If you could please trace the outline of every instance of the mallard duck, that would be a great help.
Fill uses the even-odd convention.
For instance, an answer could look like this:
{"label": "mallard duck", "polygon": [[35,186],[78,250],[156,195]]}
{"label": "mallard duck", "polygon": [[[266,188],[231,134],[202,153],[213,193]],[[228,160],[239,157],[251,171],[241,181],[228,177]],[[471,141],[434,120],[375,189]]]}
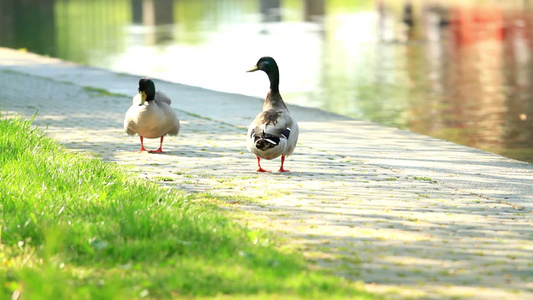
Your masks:
{"label": "mallard duck", "polygon": [[262,57],[252,69],[247,72],[253,72],[258,70],[262,70],[268,75],[270,82],[270,88],[264,103],[262,112],[257,115],[254,121],[250,124],[247,134],[247,147],[249,151],[256,155],[258,164],[257,172],[269,172],[261,167],[261,158],[269,160],[274,159],[281,156],[281,164],[279,172],[286,172],[291,170],[284,169],[284,164],[285,158],[293,152],[297,143],[299,132],[298,124],[292,117],[279,92],[279,70],[275,60],[271,57]]}
{"label": "mallard duck", "polygon": [[156,91],[154,82],[146,77],[139,80],[138,94],[134,96],[132,105],[126,113],[124,121],[124,129],[128,135],[132,135],[139,134],[141,145],[139,152],[147,151],[144,147],[143,138],[160,138],[160,147],[156,150],[147,152],[154,153],[163,153],[162,148],[163,140],[165,135],[177,135],[180,128],[180,123],[178,118],[171,106],[171,100],[167,95],[160,91]]}

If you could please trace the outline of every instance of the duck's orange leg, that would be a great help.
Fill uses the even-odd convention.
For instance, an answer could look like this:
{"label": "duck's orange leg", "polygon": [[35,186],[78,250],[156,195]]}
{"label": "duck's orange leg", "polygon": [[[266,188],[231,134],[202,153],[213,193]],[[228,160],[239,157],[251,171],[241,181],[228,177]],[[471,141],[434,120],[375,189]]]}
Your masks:
{"label": "duck's orange leg", "polygon": [[260,157],[257,156],[258,166],[257,172],[272,172],[267,170],[266,170],[261,167],[260,162]]}
{"label": "duck's orange leg", "polygon": [[281,165],[279,170],[277,171],[282,172],[288,172],[291,171],[283,168],[283,167],[285,159],[285,156],[282,155],[281,158]]}
{"label": "duck's orange leg", "polygon": [[140,136],[141,150],[140,148],[139,152],[147,151],[144,147],[143,142],[143,138],[144,137]]}
{"label": "duck's orange leg", "polygon": [[148,152],[152,153],[163,153],[162,148],[162,147],[164,136],[161,136],[160,141],[160,145],[159,149],[150,151]]}

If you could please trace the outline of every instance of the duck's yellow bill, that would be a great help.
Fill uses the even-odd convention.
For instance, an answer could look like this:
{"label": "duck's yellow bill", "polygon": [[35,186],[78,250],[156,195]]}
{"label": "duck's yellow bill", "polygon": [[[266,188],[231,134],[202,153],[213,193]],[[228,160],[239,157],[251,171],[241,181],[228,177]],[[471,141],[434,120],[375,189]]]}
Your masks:
{"label": "duck's yellow bill", "polygon": [[258,65],[255,66],[246,72],[253,72],[258,70],[260,69],[256,66]]}
{"label": "duck's yellow bill", "polygon": [[139,93],[141,96],[141,100],[139,106],[145,105],[144,104],[146,101],[147,96],[145,92],[144,91],[140,91]]}

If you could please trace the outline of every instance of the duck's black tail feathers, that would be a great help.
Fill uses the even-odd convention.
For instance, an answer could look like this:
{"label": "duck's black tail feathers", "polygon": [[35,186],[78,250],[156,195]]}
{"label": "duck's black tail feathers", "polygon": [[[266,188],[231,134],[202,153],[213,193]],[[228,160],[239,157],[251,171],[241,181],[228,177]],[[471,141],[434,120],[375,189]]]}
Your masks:
{"label": "duck's black tail feathers", "polygon": [[250,137],[253,138],[255,146],[258,149],[265,151],[271,148],[275,147],[279,145],[282,138],[287,139],[290,134],[290,128],[282,129],[278,129],[268,133],[263,129],[257,127],[252,130]]}

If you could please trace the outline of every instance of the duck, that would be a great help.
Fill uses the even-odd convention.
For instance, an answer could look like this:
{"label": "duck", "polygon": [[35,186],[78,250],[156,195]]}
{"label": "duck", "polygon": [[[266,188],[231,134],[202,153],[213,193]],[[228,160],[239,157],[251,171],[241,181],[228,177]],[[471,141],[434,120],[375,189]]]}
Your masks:
{"label": "duck", "polygon": [[254,67],[246,72],[254,72],[260,70],[267,74],[270,82],[270,87],[262,108],[262,112],[258,114],[248,128],[246,139],[247,149],[256,156],[258,165],[257,172],[271,172],[261,168],[261,159],[271,160],[281,156],[281,165],[278,172],[290,172],[284,166],[285,158],[292,154],[298,141],[299,129],[297,122],[291,115],[279,91],[279,69],[275,60],[271,57],[266,56],[260,58]]}
{"label": "duck", "polygon": [[139,152],[147,151],[144,146],[144,138],[160,138],[160,145],[159,149],[147,152],[152,153],[163,153],[162,147],[164,138],[167,135],[177,136],[180,129],[180,122],[177,115],[171,106],[171,100],[164,92],[156,91],[154,82],[148,78],[141,78],[139,81],[138,94],[133,97],[132,104],[125,114],[124,123],[124,129],[127,134],[131,136],[138,134],[140,138],[141,148]]}

